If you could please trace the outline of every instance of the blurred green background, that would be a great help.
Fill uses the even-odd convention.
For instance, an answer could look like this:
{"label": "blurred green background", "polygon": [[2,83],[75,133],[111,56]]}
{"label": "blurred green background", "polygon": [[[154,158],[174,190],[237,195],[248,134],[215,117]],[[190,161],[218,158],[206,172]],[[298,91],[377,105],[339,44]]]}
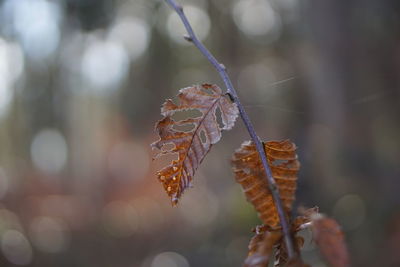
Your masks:
{"label": "blurred green background", "polygon": [[[234,182],[229,161],[234,150],[249,137],[241,121],[215,145],[196,174],[194,188],[187,191],[177,207],[172,207],[154,173],[167,161],[153,161],[149,144],[157,139],[153,129],[164,99],[172,97],[182,88],[196,83],[209,82],[224,86],[215,70],[195,48],[181,39],[184,31],[179,19],[166,4],[159,0],[1,0],[0,5],[0,266],[137,267],[241,266],[247,252],[247,245],[252,235],[250,229],[260,223],[252,207],[246,202],[239,185]],[[343,227],[354,266],[400,266],[400,123],[400,2],[396,0],[190,0],[180,0],[196,32],[218,59],[226,65],[233,82],[261,138],[265,140],[290,138],[298,145],[301,167],[296,206],[319,206],[321,211],[338,220]],[[310,232],[304,231],[306,242],[303,254],[306,261],[314,266],[325,266],[310,240]]]}

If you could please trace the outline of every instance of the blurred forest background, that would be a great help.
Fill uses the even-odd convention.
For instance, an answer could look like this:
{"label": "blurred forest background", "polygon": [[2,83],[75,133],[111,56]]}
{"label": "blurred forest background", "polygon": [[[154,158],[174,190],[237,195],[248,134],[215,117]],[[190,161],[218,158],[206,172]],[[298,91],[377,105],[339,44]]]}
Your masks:
{"label": "blurred forest background", "polygon": [[[163,164],[151,160],[153,154],[148,144],[158,139],[152,129],[160,116],[160,107],[165,98],[173,97],[179,89],[196,83],[209,82],[224,86],[217,73],[195,48],[181,39],[184,31],[179,19],[162,0],[1,0],[0,7],[0,266],[154,267],[241,266],[252,234],[250,230],[260,222],[251,206],[246,202],[239,185],[234,182],[230,164],[231,154],[249,137],[240,120],[232,131],[224,133],[221,142],[213,148],[196,175],[193,189],[188,190],[177,207],[173,207],[154,174]],[[321,211],[338,220],[344,229],[354,266],[400,266],[400,15],[400,1],[362,0],[181,0],[195,31],[220,61],[226,65],[236,88],[261,138],[265,140],[290,138],[298,145],[301,167],[296,204],[310,207],[318,205]],[[306,242],[303,252],[305,260],[314,266],[326,266],[310,242],[310,232],[304,231]]]}

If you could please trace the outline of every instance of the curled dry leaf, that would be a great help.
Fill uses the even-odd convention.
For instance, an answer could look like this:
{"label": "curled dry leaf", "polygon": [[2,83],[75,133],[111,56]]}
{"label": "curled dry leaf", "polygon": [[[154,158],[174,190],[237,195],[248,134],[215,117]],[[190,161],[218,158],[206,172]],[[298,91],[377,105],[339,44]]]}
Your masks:
{"label": "curled dry leaf", "polygon": [[[296,258],[291,260],[288,259],[287,251],[284,244],[282,237],[282,233],[281,229],[273,230],[269,229],[266,225],[262,225],[256,227],[255,231],[256,233],[250,241],[248,248],[249,249],[248,256],[244,263],[244,267],[262,267],[269,266],[270,261],[275,258],[274,266],[279,267],[287,266],[298,267],[305,267],[309,266],[303,263],[300,258]],[[298,250],[302,245],[304,240],[300,237],[295,238],[296,243]]]}
{"label": "curled dry leaf", "polygon": [[[290,260],[288,254],[287,249],[283,240],[281,239],[279,243],[276,247],[275,255],[275,259],[274,266],[277,267],[286,266],[284,267],[293,266],[302,266],[308,266],[303,264],[300,258],[296,258],[292,260]],[[298,234],[295,232],[293,233],[294,237],[294,246],[296,251],[299,256],[300,254],[300,250],[301,248],[304,244],[304,238],[295,234]]]}
{"label": "curled dry leaf", "polygon": [[286,247],[282,239],[277,246],[276,248],[275,257],[274,267],[284,266],[288,261],[288,255]]}
{"label": "curled dry leaf", "polygon": [[[264,224],[272,228],[279,227],[279,217],[271,195],[260,158],[253,143],[249,141],[243,143],[241,147],[235,152],[232,160],[236,181],[241,184],[245,193],[247,200],[253,204]],[[295,195],[297,176],[299,170],[300,164],[297,159],[296,148],[295,144],[288,140],[282,141],[273,141],[264,143],[264,146],[270,168],[279,190],[280,195],[285,209],[289,213],[291,210]]]}
{"label": "curled dry leaf", "polygon": [[315,214],[312,218],[312,230],[314,239],[322,255],[326,260],[329,266],[336,267],[346,267],[350,266],[349,257],[344,239],[344,235],[339,226],[337,222],[333,219],[324,217],[320,214]]}
{"label": "curled dry leaf", "polygon": [[[151,145],[161,150],[156,156],[167,154],[177,153],[179,157],[157,173],[158,179],[162,183],[165,190],[170,197],[173,204],[177,203],[183,192],[190,185],[196,170],[210,149],[212,145],[218,142],[221,137],[221,130],[228,130],[232,128],[238,115],[238,110],[236,104],[231,102],[222,92],[222,91],[217,85],[203,84],[181,89],[178,95],[179,105],[175,104],[169,99],[163,104],[161,114],[165,117],[157,123],[155,129],[159,135],[160,139]],[[189,110],[194,109],[200,111],[201,115],[197,117],[176,121],[172,117],[176,112]],[[219,110],[223,127],[219,126],[216,115],[218,109]],[[193,127],[190,131],[182,131],[178,128],[186,126]],[[173,144],[172,148],[168,148],[168,144]]]}
{"label": "curled dry leaf", "polygon": [[292,222],[292,232],[296,233],[303,229],[307,228],[311,226],[312,219],[314,216],[318,216],[319,209],[316,205],[315,207],[306,209],[303,207],[299,208],[299,211],[300,215],[295,218]]}
{"label": "curled dry leaf", "polygon": [[276,267],[285,266],[289,259],[288,253],[285,245],[285,241],[284,243],[282,239],[276,247],[275,254],[275,261],[274,266]]}
{"label": "curled dry leaf", "polygon": [[263,267],[267,266],[271,258],[273,259],[273,252],[276,245],[282,239],[282,235],[281,231],[269,231],[262,228],[258,228],[254,237],[250,240],[248,257],[246,259],[244,263],[244,267]]}

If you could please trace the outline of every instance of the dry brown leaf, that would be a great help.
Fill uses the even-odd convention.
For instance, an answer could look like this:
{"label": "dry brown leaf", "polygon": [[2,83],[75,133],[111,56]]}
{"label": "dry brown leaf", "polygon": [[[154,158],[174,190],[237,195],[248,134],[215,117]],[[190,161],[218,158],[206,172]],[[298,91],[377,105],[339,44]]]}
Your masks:
{"label": "dry brown leaf", "polygon": [[[265,175],[264,170],[254,144],[249,141],[243,143],[241,147],[235,152],[232,160],[236,181],[241,184],[245,193],[247,200],[253,204],[264,224],[272,228],[279,226],[279,217],[272,198]],[[264,143],[264,146],[270,168],[279,190],[280,195],[285,209],[288,213],[291,211],[292,205],[295,198],[295,194],[297,178],[297,174],[299,170],[300,164],[297,159],[296,148],[295,144],[287,140],[282,141],[273,141]]]}
{"label": "dry brown leaf", "polygon": [[288,258],[288,253],[285,245],[282,239],[281,241],[277,246],[275,254],[275,260],[274,265],[275,267],[286,266],[284,265],[288,262],[289,256]]}
{"label": "dry brown leaf", "polygon": [[[269,262],[274,258],[274,267],[309,267],[302,262],[300,257],[297,257],[289,261],[288,253],[286,248],[285,243],[282,237],[282,233],[281,228],[272,229],[266,225],[259,225],[253,230],[256,234],[250,241],[248,248],[249,250],[247,260],[246,258],[244,267],[251,267],[258,266],[263,267],[268,266]],[[294,238],[294,243],[297,254],[300,255],[300,249],[303,245],[304,241],[303,237],[295,235]]]}
{"label": "dry brown leaf", "polygon": [[315,207],[306,209],[302,207],[298,209],[300,210],[299,211],[300,215],[295,218],[292,222],[292,232],[295,233],[299,232],[301,230],[309,227],[312,220],[313,216],[318,216],[319,209],[316,205]]}
{"label": "dry brown leaf", "polygon": [[[286,248],[284,240],[282,239],[276,247],[275,256],[275,260],[274,265],[275,267],[288,266],[304,266],[302,265],[295,265],[298,264],[303,264],[300,258],[297,258],[293,260],[294,261],[289,260],[288,252]],[[295,234],[298,234],[295,232],[293,233],[294,237],[294,247],[296,251],[297,254],[300,255],[300,250],[304,243],[304,238]]]}
{"label": "dry brown leaf", "polygon": [[244,267],[263,267],[267,266],[271,258],[273,259],[273,252],[274,248],[279,242],[282,238],[282,234],[281,231],[269,231],[264,228],[260,227],[261,228],[257,228],[256,235],[250,240],[248,257],[246,259],[244,263]]}
{"label": "dry brown leaf", "polygon": [[345,267],[350,266],[349,261],[349,257],[344,239],[344,235],[339,226],[337,222],[333,219],[324,217],[320,214],[315,214],[317,215],[312,216],[312,230],[314,239],[322,255],[326,260],[329,266],[336,267]]}
{"label": "dry brown leaf", "polygon": [[[221,89],[216,85],[205,84],[185,88],[180,90],[178,97],[180,103],[176,105],[169,99],[163,104],[161,114],[165,117],[156,124],[156,131],[158,132],[160,139],[151,145],[161,150],[156,156],[174,153],[178,153],[178,159],[174,160],[167,166],[157,173],[158,179],[162,183],[165,190],[170,197],[173,204],[177,203],[183,192],[190,185],[196,170],[213,144],[217,143],[221,137],[221,130],[228,130],[232,128],[238,115],[237,105],[226,98]],[[173,120],[172,116],[177,112],[191,109],[195,109],[201,112],[201,116],[177,121]],[[219,109],[223,127],[221,128],[218,123],[216,113]],[[179,130],[179,127],[184,127],[192,125],[193,129],[186,131]],[[168,144],[173,144],[173,148],[168,148]]]}

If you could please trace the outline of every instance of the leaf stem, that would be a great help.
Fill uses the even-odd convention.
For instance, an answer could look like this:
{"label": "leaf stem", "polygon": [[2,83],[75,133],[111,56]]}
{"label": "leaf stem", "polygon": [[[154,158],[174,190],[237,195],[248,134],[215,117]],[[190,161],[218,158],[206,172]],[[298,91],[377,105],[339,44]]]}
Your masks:
{"label": "leaf stem", "polygon": [[215,57],[210,52],[197,38],[183,10],[182,6],[178,4],[175,0],[165,0],[176,12],[179,16],[187,31],[188,35],[183,37],[188,41],[193,43],[215,68],[218,72],[223,80],[227,89],[227,93],[229,93],[234,102],[237,104],[241,117],[253,141],[260,156],[262,164],[264,168],[268,182],[269,188],[273,197],[280,221],[289,258],[295,258],[295,253],[291,236],[290,229],[285,211],[283,207],[278,188],[272,174],[272,172],[269,166],[263,144],[257,134],[243,106],[240,102],[239,98],[227,73],[226,68],[223,64],[219,63]]}

